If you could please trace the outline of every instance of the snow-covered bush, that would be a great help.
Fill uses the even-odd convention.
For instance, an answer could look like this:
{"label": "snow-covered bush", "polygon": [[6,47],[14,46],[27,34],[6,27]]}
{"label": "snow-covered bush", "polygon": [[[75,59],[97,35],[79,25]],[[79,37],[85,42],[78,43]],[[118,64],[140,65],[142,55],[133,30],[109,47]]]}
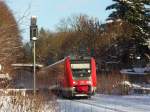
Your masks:
{"label": "snow-covered bush", "polygon": [[13,96],[4,95],[0,96],[0,111],[3,112],[56,112],[58,108],[57,109],[57,104],[55,98],[45,97],[44,95],[40,94],[34,95],[36,96],[30,95],[25,95],[25,96],[18,94],[17,94]]}

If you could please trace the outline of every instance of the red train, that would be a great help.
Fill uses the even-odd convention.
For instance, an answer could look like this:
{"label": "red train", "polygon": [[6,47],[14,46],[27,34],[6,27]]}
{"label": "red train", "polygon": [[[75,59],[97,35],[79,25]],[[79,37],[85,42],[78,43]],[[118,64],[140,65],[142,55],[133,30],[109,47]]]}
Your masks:
{"label": "red train", "polygon": [[47,80],[50,80],[47,82],[51,83],[50,85],[51,87],[56,89],[56,90],[60,91],[61,94],[66,97],[82,96],[86,96],[89,97],[95,93],[96,89],[97,80],[96,77],[96,66],[95,59],[93,58],[71,59],[70,57],[66,57],[66,58],[51,65],[47,67],[42,69],[41,72],[42,74],[47,76]]}

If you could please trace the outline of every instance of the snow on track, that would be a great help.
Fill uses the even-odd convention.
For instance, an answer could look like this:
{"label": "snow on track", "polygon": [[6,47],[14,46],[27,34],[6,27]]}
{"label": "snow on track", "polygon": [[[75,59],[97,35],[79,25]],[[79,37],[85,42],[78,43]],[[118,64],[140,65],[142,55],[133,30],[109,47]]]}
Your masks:
{"label": "snow on track", "polygon": [[75,101],[81,103],[82,103],[93,106],[93,107],[97,107],[101,109],[105,109],[105,112],[107,110],[108,111],[121,112],[128,112],[126,111],[120,110],[115,108],[104,105],[103,104],[93,103],[90,101],[85,101],[87,102],[83,101]]}
{"label": "snow on track", "polygon": [[60,107],[60,112],[150,112],[150,95],[144,96],[123,96],[105,95],[98,95],[94,96],[90,99],[73,99],[75,100],[60,99],[58,100]]}
{"label": "snow on track", "polygon": [[114,111],[109,109],[109,110],[106,108],[92,105],[82,102],[75,101],[73,100],[74,101],[70,100],[61,100],[57,101],[60,103],[59,111],[60,110],[59,112],[114,112]]}
{"label": "snow on track", "polygon": [[115,105],[115,108],[125,110],[123,111],[132,112],[150,112],[150,97],[149,95],[137,96],[133,95],[133,96],[128,95],[130,96],[117,96],[101,95],[96,95],[98,96],[94,96],[93,99],[100,103],[104,103],[108,105],[107,106]]}

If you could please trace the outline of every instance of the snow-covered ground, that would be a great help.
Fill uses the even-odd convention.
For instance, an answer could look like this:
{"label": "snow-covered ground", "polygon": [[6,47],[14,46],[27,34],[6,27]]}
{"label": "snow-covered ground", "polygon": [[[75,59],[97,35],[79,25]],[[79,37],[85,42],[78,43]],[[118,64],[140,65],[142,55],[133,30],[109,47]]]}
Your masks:
{"label": "snow-covered ground", "polygon": [[138,95],[127,96],[123,96],[105,95],[101,95],[97,94],[90,99],[73,99],[75,100],[60,99],[58,100],[59,104],[59,108],[60,112],[150,112],[150,95],[136,96]]}
{"label": "snow-covered ground", "polygon": [[[34,108],[40,110],[40,112],[150,112],[150,95],[134,95],[124,96],[106,95],[98,94],[96,95],[91,97],[91,99],[75,99],[71,100],[67,99],[62,99],[60,98],[56,100],[58,101],[48,101],[43,104],[42,102],[38,103],[36,103],[36,108]],[[4,96],[0,96],[0,112],[33,112],[34,107],[33,106],[32,107],[34,99],[33,101],[31,98],[22,97]],[[36,102],[41,100],[39,99]]]}
{"label": "snow-covered ground", "polygon": [[58,108],[57,104],[55,100],[44,100],[41,96],[37,96],[36,95],[35,100],[33,96],[25,96],[19,95],[13,96],[5,95],[1,95],[0,98],[0,112],[57,112]]}

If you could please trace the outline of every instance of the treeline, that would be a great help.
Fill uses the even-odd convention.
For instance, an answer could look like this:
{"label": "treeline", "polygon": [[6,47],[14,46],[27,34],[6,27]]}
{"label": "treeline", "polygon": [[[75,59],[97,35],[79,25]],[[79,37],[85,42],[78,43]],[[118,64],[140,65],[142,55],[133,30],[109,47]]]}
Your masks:
{"label": "treeline", "polygon": [[[36,45],[37,49],[37,61],[46,65],[50,64],[68,55],[74,54],[75,55],[87,53],[87,54],[95,57],[98,64],[109,62],[119,63],[122,67],[127,67],[134,64],[136,60],[136,57],[141,57],[140,59],[144,61],[142,63],[149,62],[150,56],[150,52],[148,46],[150,38],[150,7],[149,9],[150,4],[150,0],[113,0],[115,3],[107,7],[106,10],[112,10],[112,12],[107,19],[106,23],[101,23],[97,18],[91,17],[87,15],[78,15],[66,18],[60,21],[60,22],[57,26],[56,32],[52,32],[46,29],[42,28],[39,31],[39,38]],[[0,48],[1,46],[0,53],[0,63],[6,70],[2,71],[9,71],[11,63],[24,62],[32,62],[32,58],[31,43],[29,42],[24,45],[24,49],[21,49],[23,45],[21,41],[20,31],[17,24],[18,24],[13,15],[11,11],[7,6],[4,1],[0,1]]]}
{"label": "treeline", "polygon": [[[131,37],[133,35],[133,31],[132,27],[128,24],[124,22],[120,21],[113,22],[104,24],[100,23],[97,19],[94,19],[84,15],[83,15],[78,16],[69,18],[72,22],[71,23],[65,20],[61,22],[61,26],[58,27],[58,32],[56,33],[51,32],[43,29],[43,28],[40,29],[39,34],[39,38],[36,45],[37,47],[37,59],[39,63],[41,63],[46,64],[44,65],[50,64],[68,55],[75,54],[85,53],[86,51],[91,55],[95,57],[99,63],[106,61],[113,61],[120,62],[127,65],[129,62],[130,58],[130,54],[136,52],[136,51],[135,47],[132,52],[133,44],[134,46],[133,41]],[[29,52],[30,50],[29,43],[27,43],[25,47]],[[32,60],[32,56],[30,55],[29,54],[27,58],[29,62],[30,61]],[[141,50],[143,50],[143,54],[147,52],[147,47]]]}
{"label": "treeline", "polygon": [[[60,21],[60,22],[57,26],[56,32],[51,32],[43,28],[40,29],[39,34],[39,38],[36,45],[37,47],[37,58],[38,62],[47,65],[52,63],[68,55],[73,55],[71,54],[77,55],[82,53],[83,54],[87,52],[89,56],[90,55],[96,58],[98,65],[102,66],[102,65],[110,62],[118,65],[118,67],[129,67],[136,63],[139,57],[143,64],[149,63],[150,56],[150,52],[148,46],[148,41],[150,38],[150,12],[149,8],[148,8],[150,4],[149,0],[113,0],[115,3],[107,7],[106,10],[113,10],[107,19],[106,23],[102,23],[96,18],[85,15],[80,15],[69,17]],[[31,61],[32,59],[31,52],[26,52],[26,60]],[[28,43],[24,46],[27,51],[31,51],[30,43]]]}

